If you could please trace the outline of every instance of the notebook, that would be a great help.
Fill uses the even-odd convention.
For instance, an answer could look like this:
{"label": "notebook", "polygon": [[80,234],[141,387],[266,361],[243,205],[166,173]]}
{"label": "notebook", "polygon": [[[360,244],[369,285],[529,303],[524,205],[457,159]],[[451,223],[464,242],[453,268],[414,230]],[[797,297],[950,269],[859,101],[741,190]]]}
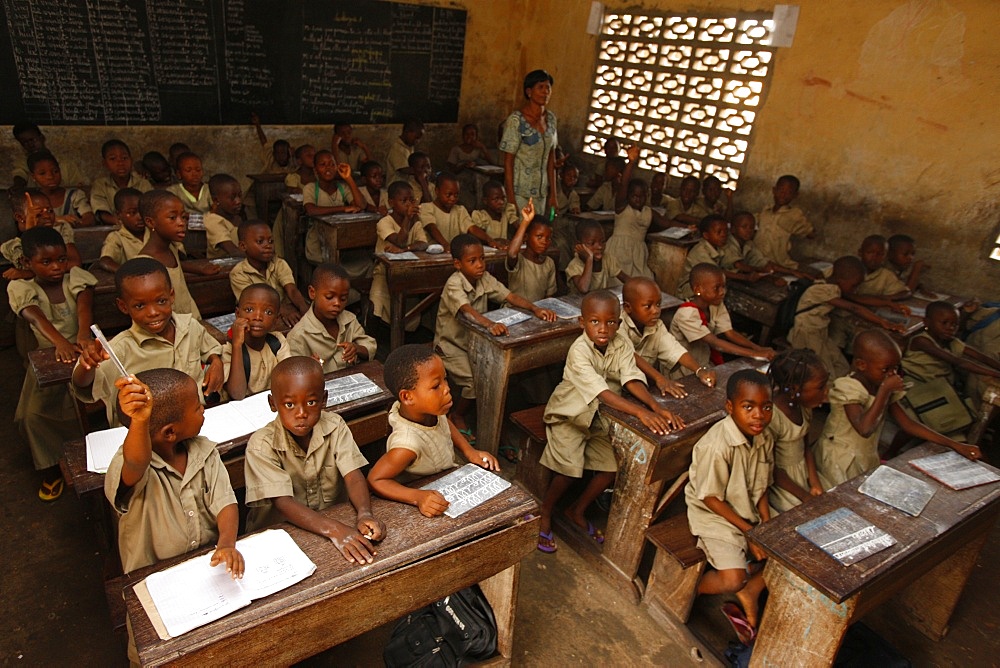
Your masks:
{"label": "notebook", "polygon": [[106,473],[113,457],[123,443],[128,431],[124,426],[110,429],[88,433],[85,438],[87,461],[87,471],[102,474]]}

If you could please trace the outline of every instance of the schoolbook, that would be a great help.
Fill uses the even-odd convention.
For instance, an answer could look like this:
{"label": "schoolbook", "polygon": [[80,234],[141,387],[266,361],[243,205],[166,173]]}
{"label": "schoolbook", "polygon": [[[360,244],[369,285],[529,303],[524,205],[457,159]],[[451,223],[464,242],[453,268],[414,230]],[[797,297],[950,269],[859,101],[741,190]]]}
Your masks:
{"label": "schoolbook", "polygon": [[421,488],[425,490],[438,490],[450,504],[445,513],[448,517],[455,518],[499,494],[511,486],[510,482],[493,473],[474,464],[469,463]]}
{"label": "schoolbook", "polygon": [[884,531],[846,508],[839,508],[831,512],[796,527],[798,533],[845,566],[853,564],[896,544],[895,539]]}
{"label": "schoolbook", "polygon": [[912,460],[910,464],[930,477],[954,490],[960,490],[1000,481],[1000,476],[993,470],[980,463],[969,460],[954,451],[950,450],[939,454]]}
{"label": "schoolbook", "polygon": [[245,570],[243,580],[233,580],[223,565],[210,566],[211,552],[151,575],[135,586],[136,594],[161,639],[166,640],[222,618],[258,599],[282,590],[308,577],[316,571],[316,567],[284,529],[270,529],[236,541],[236,547],[245,559]]}

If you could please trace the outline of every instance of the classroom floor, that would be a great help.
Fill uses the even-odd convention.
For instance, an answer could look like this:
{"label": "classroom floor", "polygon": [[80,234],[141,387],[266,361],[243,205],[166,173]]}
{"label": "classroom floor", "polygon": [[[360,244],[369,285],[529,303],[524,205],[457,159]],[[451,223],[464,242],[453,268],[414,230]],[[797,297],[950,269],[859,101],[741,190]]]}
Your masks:
{"label": "classroom floor", "polygon": [[[125,664],[124,637],[112,634],[101,579],[102,555],[96,547],[90,520],[71,490],[54,504],[42,504],[36,497],[38,479],[32,469],[29,452],[17,434],[10,430],[6,446],[0,449],[0,489],[5,490],[0,507],[0,535],[4,535],[0,563],[0,665],[43,665],[108,666]],[[513,664],[519,666],[607,665],[620,666],[722,666],[710,652],[700,656],[689,633],[668,632],[604,581],[569,548],[564,547],[553,556],[534,552],[523,561]],[[994,529],[954,615],[949,636],[938,644],[909,629],[894,629],[874,615],[865,621],[907,654],[916,666],[994,666],[1000,653],[1000,615],[995,606],[995,573],[985,565],[1000,563],[1000,526]],[[305,662],[309,666],[378,666],[382,647],[392,628],[383,627]],[[22,379],[17,352],[10,348],[0,351],[0,386],[0,424],[10,425]],[[690,625],[719,653],[733,637],[718,611],[719,601],[700,600]]]}

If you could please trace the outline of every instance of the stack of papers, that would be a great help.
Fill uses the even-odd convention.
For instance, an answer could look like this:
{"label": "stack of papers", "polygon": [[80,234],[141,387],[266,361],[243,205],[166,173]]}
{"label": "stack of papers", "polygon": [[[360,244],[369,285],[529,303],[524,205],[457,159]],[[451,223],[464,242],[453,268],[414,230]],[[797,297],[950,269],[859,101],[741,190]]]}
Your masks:
{"label": "stack of papers", "polygon": [[346,376],[325,381],[325,388],[328,393],[326,407],[347,403],[368,396],[380,394],[383,390],[363,373],[358,373]]}
{"label": "stack of papers", "polygon": [[504,307],[496,310],[486,312],[481,315],[495,323],[502,324],[508,327],[521,322],[531,319],[532,315],[513,309]]}
{"label": "stack of papers", "polygon": [[210,324],[224,334],[231,328],[235,321],[236,317],[235,313],[233,313],[220,315],[212,318],[205,319],[204,322]]}
{"label": "stack of papers", "polygon": [[101,474],[106,473],[113,456],[122,445],[128,430],[123,426],[110,429],[88,433],[85,439],[86,444],[87,466],[88,471]]}
{"label": "stack of papers", "polygon": [[265,391],[251,396],[239,401],[232,401],[205,410],[205,420],[200,435],[217,443],[229,441],[254,432],[272,422],[276,415],[271,410],[267,400],[269,393]]}

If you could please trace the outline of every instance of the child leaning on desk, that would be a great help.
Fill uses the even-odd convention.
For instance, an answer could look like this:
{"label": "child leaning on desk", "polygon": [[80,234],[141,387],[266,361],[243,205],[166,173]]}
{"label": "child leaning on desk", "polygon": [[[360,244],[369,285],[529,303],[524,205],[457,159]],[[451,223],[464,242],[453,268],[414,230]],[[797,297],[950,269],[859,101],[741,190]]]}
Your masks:
{"label": "child leaning on desk", "polygon": [[[55,348],[56,360],[70,365],[75,360],[81,347],[89,344],[94,290],[97,280],[92,274],[78,267],[68,268],[66,246],[60,234],[50,227],[36,227],[25,231],[22,237],[23,259],[35,278],[14,280],[8,284],[7,289],[11,310],[30,324],[39,348]],[[81,436],[71,398],[65,383],[45,388],[39,387],[32,365],[28,366],[13,420],[28,443],[36,470],[41,472],[42,480],[38,495],[42,501],[53,501],[61,495],[64,485],[57,463],[63,452],[63,443]]]}
{"label": "child leaning on desk", "polygon": [[[428,247],[428,238],[419,215],[419,206],[415,200],[412,187],[404,181],[396,181],[388,188],[390,211],[376,224],[376,234],[375,253],[399,253],[407,251],[422,251]],[[372,313],[388,325],[391,318],[389,291],[384,264],[376,263],[373,272],[371,288],[369,296],[372,306]],[[411,327],[414,331],[417,326],[416,320]]]}
{"label": "child leaning on desk", "polygon": [[[585,513],[590,504],[613,482],[618,467],[610,441],[607,424],[597,411],[601,402],[637,418],[648,428],[659,435],[684,426],[682,420],[657,404],[648,391],[643,374],[636,365],[634,348],[626,336],[619,332],[620,304],[612,293],[602,290],[589,293],[582,300],[580,322],[585,332],[570,345],[562,380],[550,397],[544,412],[547,443],[539,462],[554,473],[543,500],[537,549],[547,553],[555,552],[557,548],[551,529],[552,515],[559,500],[585,469],[596,472],[578,499],[564,511],[569,520],[598,543],[603,543],[604,537],[586,518]],[[627,389],[641,404],[621,397],[622,388]]]}
{"label": "child leaning on desk", "polygon": [[[364,201],[355,182],[349,165],[336,163],[333,155],[330,151],[322,150],[316,153],[314,158],[316,181],[303,189],[303,210],[307,216],[323,216],[341,213],[352,213],[360,211],[364,205]],[[307,233],[305,253],[309,261],[318,264],[326,261],[332,249],[326,248],[324,239],[317,224],[313,224]]]}
{"label": "child leaning on desk", "polygon": [[508,201],[504,185],[499,181],[490,179],[482,187],[483,208],[472,211],[471,216],[473,229],[469,229],[486,244],[499,249],[506,249],[511,230],[520,220],[516,205]]}
{"label": "child leaning on desk", "polygon": [[[123,364],[133,373],[156,368],[174,368],[187,374],[201,384],[205,397],[219,391],[224,383],[223,365],[220,358],[221,346],[203,326],[189,314],[173,313],[173,292],[168,272],[162,264],[150,258],[135,258],[124,263],[115,274],[115,283],[118,294],[116,304],[119,310],[132,319],[131,327],[112,338],[109,343]],[[105,361],[110,357],[96,340],[83,348],[73,372],[71,390],[83,403],[105,402],[109,426],[119,425],[114,405],[116,369]]]}
{"label": "child leaning on desk", "polygon": [[288,336],[288,343],[292,355],[310,356],[318,360],[326,373],[345,368],[359,361],[374,359],[377,346],[376,340],[365,332],[355,315],[346,309],[349,300],[350,284],[348,274],[339,266],[332,263],[323,263],[314,270],[308,291],[312,306],[292,329]]}
{"label": "child leaning on desk", "polygon": [[310,308],[295,283],[291,268],[284,259],[276,256],[274,238],[271,228],[264,221],[251,220],[241,223],[237,231],[239,250],[247,257],[232,268],[229,275],[230,283],[234,296],[238,299],[246,287],[256,283],[267,283],[282,296],[279,314],[280,319],[286,326],[293,327]]}
{"label": "child leaning on desk", "polygon": [[272,372],[277,363],[290,356],[289,346],[283,334],[271,331],[278,319],[280,296],[272,286],[264,283],[256,283],[242,290],[236,310],[236,318],[231,329],[231,340],[223,346],[222,360],[226,381],[225,388],[230,399],[240,400],[249,395],[269,389]]}
{"label": "child leaning on desk", "polygon": [[742,642],[749,645],[753,640],[759,619],[759,596],[765,586],[762,573],[764,554],[760,548],[748,541],[745,534],[758,524],[770,520],[767,489],[772,480],[773,458],[773,439],[767,430],[773,411],[770,382],[767,376],[752,368],[735,372],[729,379],[726,390],[726,418],[715,424],[694,446],[685,497],[689,527],[712,568],[704,573],[698,585],[698,594],[735,594],[740,606],[728,603],[721,608]]}
{"label": "child leaning on desk", "polygon": [[[472,220],[466,208],[458,203],[459,183],[453,175],[443,172],[436,178],[436,187],[433,201],[420,204],[420,220],[430,241],[439,244],[447,251],[453,238],[460,234],[471,232]],[[482,229],[477,228],[476,238],[487,236]]]}
{"label": "child leaning on desk", "polygon": [[510,290],[487,272],[482,242],[470,234],[460,234],[452,240],[451,251],[456,271],[447,280],[442,292],[438,309],[434,342],[436,352],[441,355],[449,375],[460,390],[460,395],[448,416],[463,435],[474,441],[465,419],[466,413],[474,407],[475,399],[471,364],[468,354],[468,330],[458,320],[460,312],[474,322],[487,328],[493,336],[508,335],[505,324],[492,322],[482,315],[490,301],[506,303],[529,311],[536,317],[548,321],[556,321],[557,315],[551,311],[540,308]]}
{"label": "child leaning on desk", "polygon": [[[246,500],[249,507],[248,530],[257,529],[286,519],[296,526],[330,539],[348,562],[360,564],[371,563],[376,552],[371,542],[381,540],[385,532],[384,524],[372,515],[368,487],[361,470],[367,463],[344,420],[337,413],[324,410],[327,398],[323,371],[319,363],[308,357],[296,356],[282,361],[273,370],[268,404],[279,416],[250,437],[245,454]],[[320,514],[321,510],[340,502],[344,488],[358,515],[355,525],[351,526]]]}
{"label": "child leaning on desk", "polygon": [[386,384],[397,400],[391,408],[388,419],[392,430],[386,444],[387,452],[373,466],[368,476],[369,485],[376,494],[385,498],[416,506],[423,515],[430,517],[441,515],[448,508],[449,502],[436,490],[424,490],[407,487],[403,483],[456,467],[455,450],[456,446],[468,461],[489,470],[499,471],[497,460],[492,454],[474,449],[447,417],[452,401],[443,361],[429,347],[422,345],[404,345],[390,353],[385,364],[384,375]]}
{"label": "child leaning on desk", "polygon": [[591,291],[616,287],[629,278],[616,259],[605,253],[605,235],[602,225],[596,220],[586,219],[578,222],[576,226],[576,236],[575,255],[567,266],[565,271],[569,294],[586,294]]}

